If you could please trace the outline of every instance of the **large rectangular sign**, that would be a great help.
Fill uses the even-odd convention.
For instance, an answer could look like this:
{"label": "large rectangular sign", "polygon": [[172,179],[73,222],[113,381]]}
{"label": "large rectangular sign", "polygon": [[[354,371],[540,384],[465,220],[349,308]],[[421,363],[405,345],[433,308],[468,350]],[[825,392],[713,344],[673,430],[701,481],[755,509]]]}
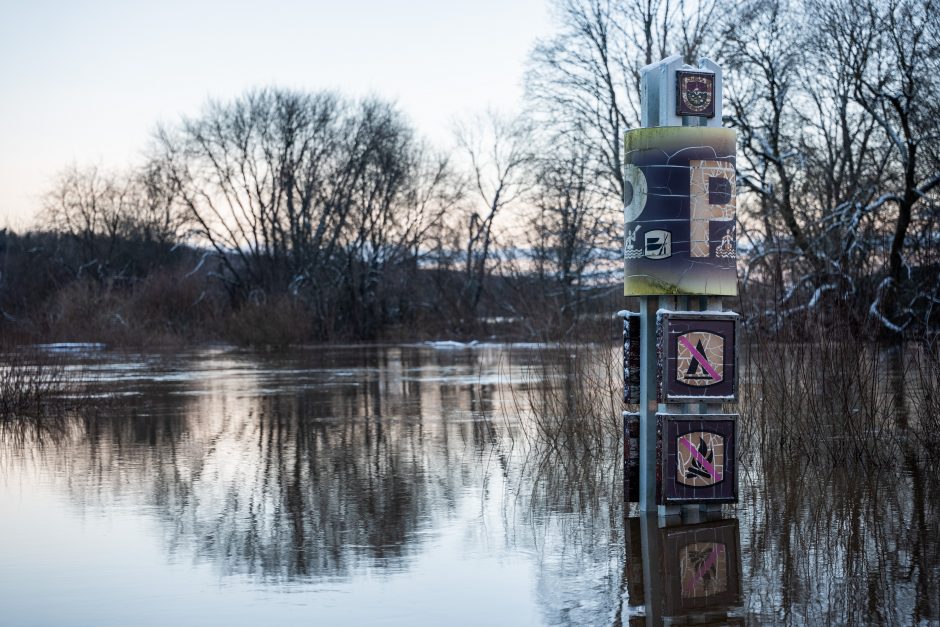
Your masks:
{"label": "large rectangular sign", "polygon": [[624,200],[625,238],[624,245],[625,275],[624,294],[628,296],[661,295],[701,295],[732,296],[737,294],[735,230],[735,130],[710,127],[655,127],[630,130],[625,136],[625,196]]}

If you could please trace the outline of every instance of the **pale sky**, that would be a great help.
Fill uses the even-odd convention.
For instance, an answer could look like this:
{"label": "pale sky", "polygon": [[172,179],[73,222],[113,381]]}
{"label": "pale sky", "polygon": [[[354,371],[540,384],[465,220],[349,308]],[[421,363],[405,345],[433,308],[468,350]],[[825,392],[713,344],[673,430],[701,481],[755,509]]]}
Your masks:
{"label": "pale sky", "polygon": [[0,225],[28,228],[57,172],[72,163],[115,168],[137,163],[155,125],[197,113],[208,98],[229,99],[252,87],[274,85],[303,89],[336,89],[349,96],[376,95],[395,100],[422,134],[443,147],[448,142],[452,118],[486,109],[515,110],[521,100],[524,63],[536,39],[551,34],[548,0],[413,0],[398,2],[373,0],[323,1],[209,2],[170,0],[79,1],[67,2],[0,0]]}

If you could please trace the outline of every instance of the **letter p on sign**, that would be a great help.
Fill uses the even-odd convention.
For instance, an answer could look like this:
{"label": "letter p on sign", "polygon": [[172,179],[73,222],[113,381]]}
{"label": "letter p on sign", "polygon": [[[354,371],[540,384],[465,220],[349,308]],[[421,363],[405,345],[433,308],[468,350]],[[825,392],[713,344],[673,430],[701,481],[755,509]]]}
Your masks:
{"label": "letter p on sign", "polygon": [[710,247],[709,225],[711,221],[730,221],[734,219],[736,203],[735,196],[735,174],[733,165],[725,161],[709,160],[690,160],[691,173],[690,182],[690,257],[710,257]]}

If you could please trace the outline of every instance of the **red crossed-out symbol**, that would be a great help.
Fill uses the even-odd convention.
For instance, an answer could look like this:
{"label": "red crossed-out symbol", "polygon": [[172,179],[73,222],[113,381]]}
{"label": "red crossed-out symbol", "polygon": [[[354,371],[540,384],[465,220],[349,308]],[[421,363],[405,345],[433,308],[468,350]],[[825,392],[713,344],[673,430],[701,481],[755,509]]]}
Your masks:
{"label": "red crossed-out symbol", "polygon": [[722,377],[713,367],[703,355],[689,341],[685,336],[680,336],[678,339],[680,343],[684,346],[706,371],[716,382],[721,381]]}

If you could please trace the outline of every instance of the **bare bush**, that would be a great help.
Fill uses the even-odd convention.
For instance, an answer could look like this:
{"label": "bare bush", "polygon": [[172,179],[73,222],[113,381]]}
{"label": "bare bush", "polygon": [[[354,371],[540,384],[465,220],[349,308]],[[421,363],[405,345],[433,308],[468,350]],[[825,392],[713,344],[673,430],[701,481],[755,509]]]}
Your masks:
{"label": "bare bush", "polygon": [[600,456],[621,438],[621,418],[622,388],[617,375],[623,371],[618,353],[604,345],[575,343],[562,343],[546,346],[537,353],[537,361],[528,366],[524,381],[513,382],[512,392],[515,405],[520,414],[530,418],[522,424],[527,439],[543,448],[570,455],[577,459],[593,455]]}
{"label": "bare bush", "polygon": [[61,416],[66,403],[66,396],[76,390],[76,382],[62,364],[36,353],[19,350],[5,351],[0,365],[0,424],[24,421],[50,420]]}
{"label": "bare bush", "polygon": [[95,167],[80,168],[74,165],[62,172],[50,192],[46,194],[40,222],[43,226],[68,237],[76,246],[78,254],[73,256],[62,250],[56,256],[78,278],[89,276],[102,281],[127,280],[138,277],[164,262],[171,248],[184,237],[187,219],[175,188],[160,165],[152,164],[140,170],[117,173],[104,172]]}

